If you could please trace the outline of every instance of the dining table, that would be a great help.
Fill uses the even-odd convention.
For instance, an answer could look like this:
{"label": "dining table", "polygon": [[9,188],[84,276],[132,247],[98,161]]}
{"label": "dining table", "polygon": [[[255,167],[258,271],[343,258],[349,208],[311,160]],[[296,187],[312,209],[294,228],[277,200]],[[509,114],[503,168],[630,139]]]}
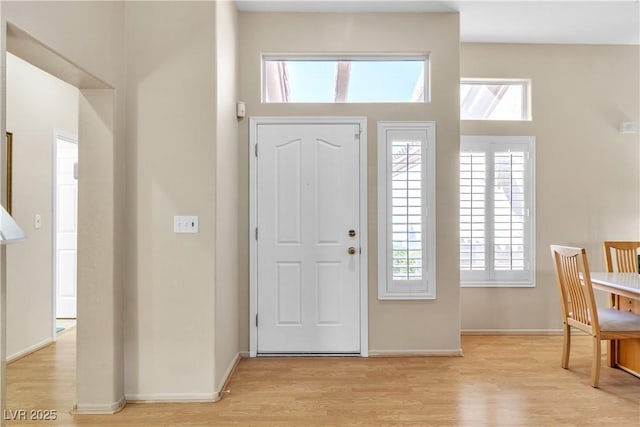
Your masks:
{"label": "dining table", "polygon": [[[591,272],[590,275],[593,288],[608,292],[611,296],[611,307],[622,311],[626,311],[640,315],[640,274],[636,273],[602,272]],[[611,341],[608,349],[609,353],[608,358],[608,362],[610,366],[620,368],[640,378],[640,339],[624,339],[626,340]]]}

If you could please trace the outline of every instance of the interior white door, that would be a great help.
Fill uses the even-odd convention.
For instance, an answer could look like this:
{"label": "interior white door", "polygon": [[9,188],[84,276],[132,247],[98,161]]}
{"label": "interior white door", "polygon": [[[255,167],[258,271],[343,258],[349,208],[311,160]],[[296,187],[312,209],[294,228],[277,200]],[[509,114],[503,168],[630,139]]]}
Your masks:
{"label": "interior white door", "polygon": [[257,353],[360,353],[360,290],[359,157],[359,124],[260,124],[257,128],[257,274],[258,314]]}
{"label": "interior white door", "polygon": [[58,138],[56,142],[56,152],[57,156],[56,173],[56,276],[56,318],[75,318],[77,301],[77,206],[78,184],[77,178],[78,144]]}

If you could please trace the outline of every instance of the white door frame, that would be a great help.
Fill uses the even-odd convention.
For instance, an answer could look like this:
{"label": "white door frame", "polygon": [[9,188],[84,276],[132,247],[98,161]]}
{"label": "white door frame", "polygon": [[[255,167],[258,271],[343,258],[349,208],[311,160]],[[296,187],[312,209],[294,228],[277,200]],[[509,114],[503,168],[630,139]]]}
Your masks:
{"label": "white door frame", "polygon": [[52,316],[52,335],[53,341],[56,341],[57,335],[56,330],[57,308],[57,290],[58,286],[57,279],[57,223],[58,219],[57,204],[57,163],[58,139],[78,145],[78,136],[71,134],[58,129],[54,129],[52,144],[52,210],[51,214],[52,222],[51,226],[52,230]]}
{"label": "white door frame", "polygon": [[282,117],[251,117],[249,134],[250,198],[249,238],[250,244],[249,260],[250,268],[250,298],[249,319],[250,341],[250,357],[256,357],[258,333],[256,322],[257,312],[257,245],[255,235],[257,224],[257,185],[256,138],[258,125],[265,124],[356,124],[360,126],[359,162],[360,172],[359,176],[360,198],[360,244],[361,248],[360,265],[360,355],[368,358],[368,281],[367,270],[368,266],[367,213],[367,121],[366,117]]}

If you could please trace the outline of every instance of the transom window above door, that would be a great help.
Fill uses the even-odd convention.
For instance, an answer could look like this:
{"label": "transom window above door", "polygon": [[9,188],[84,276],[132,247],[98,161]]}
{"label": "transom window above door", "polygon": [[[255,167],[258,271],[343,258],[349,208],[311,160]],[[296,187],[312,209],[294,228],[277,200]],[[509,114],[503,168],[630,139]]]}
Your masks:
{"label": "transom window above door", "polygon": [[330,57],[318,56],[302,57],[280,56],[262,56],[262,102],[267,103],[421,103],[428,102],[428,56],[348,57]]}

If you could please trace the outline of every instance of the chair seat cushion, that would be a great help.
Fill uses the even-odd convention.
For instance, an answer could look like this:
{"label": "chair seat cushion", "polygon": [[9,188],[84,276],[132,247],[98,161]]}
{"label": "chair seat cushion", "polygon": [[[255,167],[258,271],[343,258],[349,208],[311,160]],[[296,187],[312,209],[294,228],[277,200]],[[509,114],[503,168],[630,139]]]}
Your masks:
{"label": "chair seat cushion", "polygon": [[610,332],[621,331],[627,332],[636,331],[640,332],[640,315],[638,315],[624,311],[608,308],[597,308],[601,332],[602,331],[606,331]]}

